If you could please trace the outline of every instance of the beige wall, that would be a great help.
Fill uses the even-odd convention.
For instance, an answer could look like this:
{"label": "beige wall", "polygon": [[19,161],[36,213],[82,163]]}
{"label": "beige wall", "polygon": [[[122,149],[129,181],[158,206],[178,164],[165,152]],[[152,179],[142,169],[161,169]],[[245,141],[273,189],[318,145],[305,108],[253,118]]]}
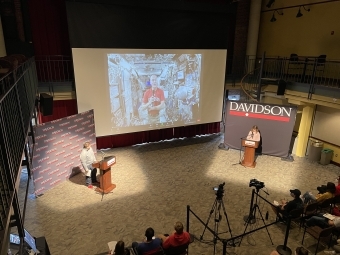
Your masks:
{"label": "beige wall", "polygon": [[[340,36],[340,24],[339,20],[340,12],[340,2],[329,2],[324,4],[310,5],[310,13],[301,8],[303,16],[299,18],[295,18],[299,7],[283,10],[284,15],[279,15],[275,12],[276,22],[269,22],[274,12],[262,12],[261,15],[259,38],[257,54],[260,55],[265,51],[267,56],[289,56],[292,52],[302,56],[317,56],[322,54],[326,54],[328,60],[340,60],[340,52],[339,48]],[[307,2],[318,2],[321,0],[276,0],[270,9],[272,9],[303,4]],[[265,6],[268,0],[263,1],[262,11],[269,9]],[[334,31],[334,35],[331,35],[331,31]]]}
{"label": "beige wall", "polygon": [[314,123],[312,131],[312,136],[318,139],[325,141],[323,148],[332,149],[334,152],[332,158],[334,162],[340,163],[340,138],[339,134],[340,126],[340,110],[318,105],[316,110],[315,115]]}
{"label": "beige wall", "polygon": [[312,135],[314,137],[337,145],[340,146],[340,134],[339,136],[340,128],[340,110],[318,105],[316,109],[313,128]]}

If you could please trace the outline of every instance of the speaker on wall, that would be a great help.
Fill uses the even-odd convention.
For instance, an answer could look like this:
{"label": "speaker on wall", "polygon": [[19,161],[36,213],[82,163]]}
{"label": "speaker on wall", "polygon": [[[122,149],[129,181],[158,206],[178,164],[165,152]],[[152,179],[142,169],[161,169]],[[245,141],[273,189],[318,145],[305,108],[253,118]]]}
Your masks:
{"label": "speaker on wall", "polygon": [[50,95],[46,93],[41,93],[40,96],[40,112],[45,116],[54,114],[53,113],[53,96]]}
{"label": "speaker on wall", "polygon": [[285,81],[281,79],[278,81],[278,84],[277,95],[283,95],[285,94],[286,84],[287,84],[286,81]]}

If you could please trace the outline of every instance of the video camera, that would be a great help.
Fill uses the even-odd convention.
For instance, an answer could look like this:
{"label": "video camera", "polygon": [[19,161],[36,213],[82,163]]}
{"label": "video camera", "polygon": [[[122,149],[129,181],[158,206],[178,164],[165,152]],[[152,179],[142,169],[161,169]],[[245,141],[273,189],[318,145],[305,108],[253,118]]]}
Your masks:
{"label": "video camera", "polygon": [[259,190],[260,189],[264,187],[265,187],[265,186],[264,182],[259,181],[256,179],[251,179],[249,183],[249,187],[254,187]]}
{"label": "video camera", "polygon": [[213,190],[216,191],[216,195],[218,199],[221,199],[223,197],[224,191],[225,182],[221,184],[220,183],[218,187],[214,187]]}

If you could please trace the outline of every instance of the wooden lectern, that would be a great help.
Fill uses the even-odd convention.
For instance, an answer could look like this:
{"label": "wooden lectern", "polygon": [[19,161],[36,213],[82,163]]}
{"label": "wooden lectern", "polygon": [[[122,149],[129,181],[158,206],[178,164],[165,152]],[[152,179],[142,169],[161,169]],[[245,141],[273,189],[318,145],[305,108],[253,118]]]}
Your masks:
{"label": "wooden lectern", "polygon": [[244,157],[241,163],[242,166],[254,168],[256,166],[255,157],[255,149],[258,148],[259,144],[259,141],[255,141],[244,139],[242,139],[242,145],[245,149],[244,153]]}
{"label": "wooden lectern", "polygon": [[113,190],[116,186],[115,184],[112,184],[111,179],[111,166],[115,164],[116,163],[116,159],[115,156],[107,156],[109,157],[104,157],[104,159],[99,162],[93,163],[92,166],[100,169],[100,187],[95,189],[97,191],[106,194]]}

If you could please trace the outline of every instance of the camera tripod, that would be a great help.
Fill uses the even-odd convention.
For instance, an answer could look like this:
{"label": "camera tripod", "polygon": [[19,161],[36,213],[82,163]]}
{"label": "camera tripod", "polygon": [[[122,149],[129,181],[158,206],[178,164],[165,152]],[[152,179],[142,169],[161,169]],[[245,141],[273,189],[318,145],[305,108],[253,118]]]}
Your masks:
{"label": "camera tripod", "polygon": [[[240,246],[244,235],[245,234],[249,224],[252,224],[256,222],[256,216],[257,210],[259,213],[263,223],[265,226],[267,233],[272,244],[273,246],[273,242],[262,214],[259,205],[257,204],[259,193],[259,189],[260,188],[256,187],[256,193],[254,188],[252,191],[252,194],[250,210],[249,215],[244,218],[246,223],[245,224],[246,226],[243,234],[241,239],[239,243],[239,247]],[[255,200],[255,204],[254,201],[254,196],[256,196]]]}
{"label": "camera tripod", "polygon": [[221,208],[222,207],[227,223],[229,232],[232,238],[232,233],[229,222],[226,210],[224,204],[223,199],[222,201],[223,193],[223,191],[221,195],[219,191],[217,191],[216,198],[213,204],[208,217],[207,222],[203,225],[205,225],[205,227],[201,236],[200,235],[200,240],[202,240],[212,215],[215,211],[214,230],[214,240],[213,238],[214,246],[214,255],[216,251],[216,245],[218,237],[219,234],[227,233],[228,231],[219,233],[218,234],[219,224],[222,221]]}

